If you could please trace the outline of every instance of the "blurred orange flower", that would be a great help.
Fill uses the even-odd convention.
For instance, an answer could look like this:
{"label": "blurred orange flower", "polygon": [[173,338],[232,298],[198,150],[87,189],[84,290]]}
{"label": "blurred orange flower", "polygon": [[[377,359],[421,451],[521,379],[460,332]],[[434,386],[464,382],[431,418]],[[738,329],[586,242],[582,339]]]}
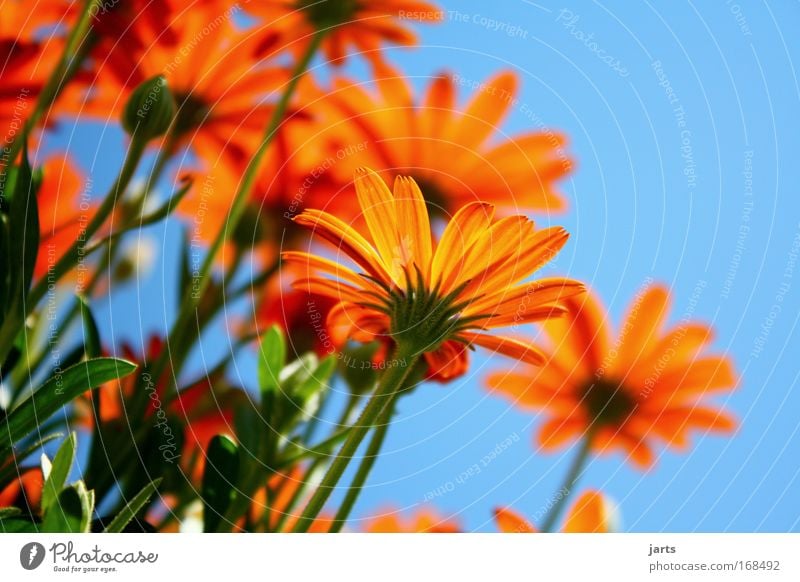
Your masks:
{"label": "blurred orange flower", "polygon": [[306,210],[294,219],[353,260],[363,271],[362,275],[336,262],[305,252],[284,252],[283,260],[300,265],[305,276],[294,283],[297,289],[330,297],[339,301],[327,318],[334,337],[366,342],[382,338],[396,340],[399,336],[413,337],[415,343],[425,343],[424,356],[431,373],[441,379],[452,379],[466,370],[466,346],[480,346],[536,365],[545,359],[533,344],[484,332],[492,329],[545,320],[565,313],[560,301],[583,291],[582,283],[560,277],[520,284],[550,260],[565,245],[568,235],[561,227],[535,230],[532,221],[523,216],[512,216],[494,221],[494,206],[476,202],[464,206],[448,224],[438,244],[434,247],[427,208],[422,193],[412,178],[397,177],[393,194],[377,174],[365,169],[356,174],[355,187],[371,240],[338,218],[324,211]]}
{"label": "blurred orange flower", "polygon": [[727,434],[735,429],[735,420],[704,400],[710,394],[734,390],[738,380],[731,361],[726,355],[705,353],[714,333],[709,326],[684,318],[680,323],[667,327],[670,299],[668,288],[654,283],[638,295],[632,305],[615,341],[604,310],[595,296],[569,299],[568,317],[545,322],[544,329],[552,344],[547,362],[536,371],[494,373],[488,379],[489,388],[524,408],[545,411],[550,417],[539,430],[538,441],[544,449],[554,449],[590,431],[593,451],[600,453],[621,450],[639,468],[647,468],[654,463],[653,446],[656,440],[678,449],[689,446],[688,433],[693,430]]}
{"label": "blurred orange flower", "polygon": [[34,274],[35,279],[43,278],[47,273],[75,242],[81,234],[91,218],[93,205],[88,200],[82,201],[84,178],[66,155],[49,158],[43,165],[43,178],[37,198],[40,228],[40,244]]}
{"label": "blurred orange flower", "polygon": [[[36,99],[55,69],[64,45],[62,31],[68,23],[66,19],[70,7],[62,0],[41,0],[36,3],[36,9],[32,11],[31,2],[20,0],[6,0],[2,3],[0,23],[0,144],[7,146],[22,133],[25,122],[33,111]],[[0,160],[0,168],[12,162],[3,156]]]}
{"label": "blurred orange flower", "polygon": [[368,520],[364,526],[363,530],[368,533],[461,533],[462,529],[458,520],[451,517],[444,517],[433,508],[423,508],[416,511],[412,516],[402,516],[399,511],[393,508],[387,508]]}
{"label": "blurred orange flower", "polygon": [[261,20],[260,24],[275,50],[287,49],[298,55],[304,53],[316,30],[327,30],[323,48],[327,60],[336,65],[342,64],[349,53],[354,50],[375,64],[382,63],[381,44],[385,42],[409,47],[416,43],[416,36],[402,21],[435,22],[443,19],[443,12],[432,3],[414,0],[265,0],[246,4],[244,9]]}
{"label": "blurred orange flower", "polygon": [[0,508],[12,506],[35,513],[40,505],[43,486],[44,482],[41,468],[35,467],[27,469],[20,469],[21,473],[18,478],[13,481],[0,491]]}
{"label": "blurred orange flower", "polygon": [[[312,175],[314,164],[318,164],[323,151],[312,143],[310,135],[316,124],[304,111],[291,111],[287,119],[280,125],[263,159],[243,217],[236,231],[231,238],[240,248],[255,248],[265,261],[271,263],[277,256],[279,245],[291,242],[301,230],[289,219],[308,204],[323,203],[328,194],[327,183],[315,179]],[[192,223],[192,236],[195,242],[209,243],[224,225],[233,197],[239,186],[249,158],[243,151],[225,160],[214,157],[203,157],[194,188],[179,206],[180,214]]]}
{"label": "blurred orange flower", "polygon": [[90,115],[104,119],[119,116],[131,91],[146,79],[159,75],[165,76],[177,106],[176,146],[190,145],[193,151],[210,166],[222,163],[231,168],[240,168],[261,141],[265,127],[272,113],[269,97],[283,86],[288,76],[283,68],[270,66],[262,62],[266,52],[259,39],[238,30],[233,23],[231,14],[219,11],[214,3],[186,11],[168,30],[172,33],[166,41],[162,29],[144,26],[137,28],[137,42],[106,51],[106,61],[97,65],[95,78],[86,80],[87,91],[82,98],[73,100],[72,109],[84,117]]}
{"label": "blurred orange flower", "polygon": [[[616,517],[614,506],[598,491],[590,490],[583,493],[570,508],[561,531],[565,533],[606,533],[614,530]],[[495,512],[495,521],[501,533],[534,533],[538,530],[533,524],[514,511],[508,508],[497,508]]]}
{"label": "blurred orange flower", "polygon": [[[384,67],[375,82],[376,92],[365,91],[364,84],[337,77],[329,90],[306,96],[310,108],[318,113],[321,130],[317,139],[326,141],[330,150],[328,157],[334,161],[329,170],[338,184],[347,182],[355,169],[362,166],[373,168],[388,179],[407,174],[418,182],[433,213],[450,215],[469,202],[484,201],[510,211],[560,212],[566,210],[566,201],[556,188],[556,183],[571,171],[572,161],[563,150],[565,135],[549,130],[539,129],[498,141],[499,129],[516,100],[518,80],[514,72],[504,72],[482,83],[470,83],[459,78],[443,75],[435,78],[422,96],[415,96],[407,79],[400,72]],[[458,84],[476,89],[466,106],[457,105]],[[336,204],[337,208],[352,206],[352,201],[347,199]]]}
{"label": "blurred orange flower", "polygon": [[[68,18],[74,11],[72,3],[67,0],[36,0],[33,6],[29,0],[4,0],[2,4],[2,11],[3,17],[0,21],[0,37],[5,39],[30,40],[37,37],[57,36],[69,23]],[[55,26],[60,30],[54,30]]]}

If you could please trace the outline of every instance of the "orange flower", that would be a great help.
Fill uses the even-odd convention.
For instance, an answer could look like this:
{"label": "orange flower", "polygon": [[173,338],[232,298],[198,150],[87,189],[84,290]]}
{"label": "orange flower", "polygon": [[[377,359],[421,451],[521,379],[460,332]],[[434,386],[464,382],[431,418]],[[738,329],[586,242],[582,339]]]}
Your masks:
{"label": "orange flower", "polygon": [[2,7],[2,13],[3,17],[0,21],[0,39],[25,40],[32,40],[38,36],[57,36],[58,32],[52,31],[53,27],[58,27],[62,30],[70,24],[66,19],[75,12],[72,3],[66,0],[35,0],[35,5],[31,4],[30,0],[3,0]]}
{"label": "orange flower", "polygon": [[299,354],[312,350],[322,357],[329,355],[333,352],[334,348],[325,328],[325,319],[336,301],[327,296],[311,294],[295,289],[286,290],[277,289],[272,293],[267,293],[258,313],[258,324],[265,329],[277,324],[286,334],[292,353]]}
{"label": "orange flower", "polygon": [[83,177],[75,167],[67,156],[58,156],[45,161],[43,170],[43,179],[37,197],[40,228],[40,244],[34,274],[35,279],[43,278],[47,273],[76,241],[91,218],[92,205],[88,202],[82,202],[78,199],[82,193]]}
{"label": "orange flower", "polygon": [[265,0],[246,4],[244,9],[262,20],[262,25],[271,45],[278,50],[288,49],[298,55],[304,53],[316,30],[327,30],[323,46],[326,58],[334,64],[341,65],[352,48],[375,64],[382,63],[381,45],[384,41],[409,47],[416,43],[416,36],[398,21],[409,20],[424,22],[434,22],[442,19],[443,13],[432,3],[415,0]]}
{"label": "orange flower", "polygon": [[[321,132],[318,139],[327,141],[331,150],[329,157],[337,161],[330,170],[338,183],[347,182],[356,167],[364,166],[374,168],[390,179],[398,175],[410,175],[419,183],[433,212],[450,215],[465,204],[476,200],[489,202],[510,211],[526,209],[548,212],[560,212],[566,209],[566,202],[556,188],[556,182],[569,173],[573,163],[562,149],[566,140],[562,134],[548,130],[531,131],[500,141],[496,139],[498,130],[516,99],[518,80],[513,72],[501,73],[481,84],[467,104],[461,108],[456,102],[458,80],[443,74],[432,81],[422,97],[415,96],[409,84],[399,72],[384,67],[375,82],[377,93],[366,91],[361,83],[338,78],[326,92],[307,97],[320,119]],[[353,205],[347,200],[339,203],[337,207]]]}
{"label": "orange flower", "polygon": [[524,408],[547,411],[549,418],[539,430],[539,444],[546,449],[553,449],[590,431],[593,450],[598,453],[621,450],[640,468],[650,467],[654,461],[653,446],[656,440],[678,449],[687,448],[689,430],[723,433],[731,432],[735,426],[734,419],[703,400],[708,394],[735,389],[737,379],[732,363],[727,356],[706,353],[706,347],[712,339],[712,328],[687,319],[673,326],[666,326],[670,300],[668,289],[661,285],[651,285],[633,303],[615,341],[611,340],[611,330],[599,300],[592,296],[569,300],[569,315],[559,321],[546,321],[544,328],[553,346],[546,364],[537,370],[523,373],[513,372],[492,374],[488,380],[489,387]]}
{"label": "orange flower", "polygon": [[416,511],[412,516],[402,517],[396,509],[388,508],[373,517],[365,524],[364,529],[365,533],[461,533],[462,529],[458,519],[443,517],[434,508],[423,508]]}
{"label": "orange flower", "polygon": [[544,361],[541,352],[530,343],[485,332],[491,329],[544,320],[565,313],[560,301],[583,290],[581,282],[556,277],[529,283],[519,283],[549,261],[564,245],[569,235],[559,226],[536,231],[532,222],[524,216],[511,216],[495,221],[493,205],[474,202],[463,207],[448,224],[437,246],[433,244],[427,209],[422,193],[412,178],[397,177],[393,194],[377,174],[364,168],[357,173],[354,187],[372,240],[366,238],[340,219],[324,211],[306,210],[294,219],[352,259],[363,274],[330,260],[304,252],[286,252],[283,258],[304,268],[308,276],[295,282],[295,287],[339,300],[327,319],[335,336],[363,341],[385,338],[397,341],[403,338],[424,354],[431,373],[447,380],[466,370],[466,346],[478,345],[536,365]]}
{"label": "orange flower", "polygon": [[[30,1],[21,0],[6,0],[2,3],[0,23],[0,89],[0,143],[6,146],[21,135],[25,122],[33,110],[36,99],[53,72],[63,49],[63,36],[58,30],[69,24],[64,20],[70,8],[64,1],[40,0],[33,11]],[[6,155],[0,156],[0,169],[10,163]]]}
{"label": "orange flower", "polygon": [[138,27],[136,40],[121,47],[112,44],[107,53],[107,61],[99,67],[94,79],[86,79],[87,93],[72,104],[72,109],[83,116],[91,115],[105,119],[119,115],[126,103],[128,94],[144,80],[160,74],[165,76],[177,106],[177,145],[187,145],[211,166],[221,163],[238,169],[259,144],[273,108],[265,100],[282,87],[287,77],[285,70],[262,64],[266,51],[257,37],[237,31],[228,12],[220,13],[212,3],[181,14],[170,29],[170,41],[165,41],[161,28]]}
{"label": "orange flower", "polygon": [[[572,506],[567,516],[561,531],[565,533],[606,533],[615,530],[616,513],[615,508],[599,491],[589,490],[581,495]],[[503,533],[534,533],[538,530],[533,524],[509,508],[499,508],[494,511],[497,528]]]}
{"label": "orange flower", "polygon": [[[300,231],[289,218],[306,205],[324,201],[329,191],[310,174],[323,155],[323,150],[315,147],[310,137],[316,126],[312,119],[302,111],[293,111],[278,129],[272,143],[266,152],[241,223],[231,238],[240,248],[256,248],[265,261],[272,262],[277,256],[279,245],[288,243]],[[210,242],[224,225],[233,195],[239,187],[248,157],[242,152],[230,157],[227,163],[217,163],[209,150],[192,191],[179,207],[181,214],[193,223],[193,237],[196,241]]]}

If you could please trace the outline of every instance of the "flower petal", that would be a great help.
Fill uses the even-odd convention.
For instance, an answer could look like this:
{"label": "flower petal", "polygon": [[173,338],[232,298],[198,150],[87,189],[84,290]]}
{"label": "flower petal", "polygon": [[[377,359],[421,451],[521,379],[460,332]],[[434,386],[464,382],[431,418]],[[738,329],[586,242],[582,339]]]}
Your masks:
{"label": "flower petal", "polygon": [[391,284],[392,280],[382,261],[368,241],[354,229],[338,218],[326,212],[312,209],[308,209],[293,219],[296,223],[310,228],[335,247],[343,252],[371,275],[387,284]]}
{"label": "flower petal", "polygon": [[470,343],[475,344],[490,350],[533,365],[541,365],[546,361],[546,357],[537,347],[530,343],[507,337],[483,334],[469,331],[462,331],[458,335]]}
{"label": "flower petal", "polygon": [[585,492],[579,497],[571,508],[566,518],[562,531],[566,533],[606,533],[612,531],[613,512],[609,503],[599,491],[590,490]]}
{"label": "flower petal", "polygon": [[360,207],[373,240],[387,270],[396,282],[400,283],[397,276],[402,274],[403,258],[400,251],[400,243],[398,233],[398,225],[394,197],[380,176],[372,170],[361,168],[356,171],[355,186]]}
{"label": "flower petal", "polygon": [[[488,229],[494,214],[494,208],[491,204],[480,202],[472,202],[461,208],[453,217],[447,225],[435,252],[432,265],[431,276],[431,281],[434,286],[448,278],[449,273],[460,270],[465,254],[476,240]],[[442,285],[441,293],[446,293],[451,289]]]}
{"label": "flower petal", "polygon": [[494,511],[495,522],[501,533],[535,533],[536,529],[533,525],[519,514],[508,508],[496,508]]}
{"label": "flower petal", "polygon": [[431,228],[425,200],[422,193],[414,180],[406,177],[399,176],[395,179],[394,190],[395,206],[397,215],[398,231],[402,233],[401,248],[408,246],[409,256],[406,264],[415,263],[427,281],[429,280],[429,273],[432,254]]}

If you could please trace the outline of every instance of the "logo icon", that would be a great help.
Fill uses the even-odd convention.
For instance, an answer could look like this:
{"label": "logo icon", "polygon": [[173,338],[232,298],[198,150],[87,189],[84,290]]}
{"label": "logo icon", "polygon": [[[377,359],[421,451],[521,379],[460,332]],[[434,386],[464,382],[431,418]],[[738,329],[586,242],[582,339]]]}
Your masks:
{"label": "logo icon", "polygon": [[45,557],[45,549],[43,545],[37,542],[30,542],[23,546],[20,552],[20,562],[23,568],[27,570],[33,570],[40,566]]}

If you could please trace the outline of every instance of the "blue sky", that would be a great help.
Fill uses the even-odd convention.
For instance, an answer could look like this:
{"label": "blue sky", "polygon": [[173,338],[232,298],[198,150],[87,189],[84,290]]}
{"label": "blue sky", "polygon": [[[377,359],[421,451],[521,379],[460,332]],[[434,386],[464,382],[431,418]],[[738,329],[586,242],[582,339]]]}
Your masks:
{"label": "blue sky", "polygon": [[[533,129],[534,119],[569,134],[578,169],[562,185],[571,207],[565,216],[534,216],[539,222],[565,225],[573,237],[552,271],[583,279],[597,290],[617,322],[631,298],[647,278],[666,282],[674,292],[673,320],[687,312],[717,327],[714,351],[730,353],[742,378],[737,393],[717,399],[742,422],[734,437],[696,436],[690,453],[661,453],[656,467],[645,474],[624,464],[621,455],[592,461],[580,485],[602,490],[618,503],[623,531],[797,531],[800,527],[798,480],[800,451],[797,328],[800,299],[800,204],[798,200],[800,136],[800,87],[793,62],[800,54],[791,24],[800,19],[800,6],[794,2],[636,3],[631,2],[538,4],[522,0],[489,3],[473,0],[440,2],[448,13],[442,25],[420,27],[420,47],[386,52],[419,87],[442,69],[479,82],[501,69],[515,70],[523,82],[519,100],[502,128],[508,135]],[[556,455],[534,454],[533,434],[543,418],[519,411],[482,390],[482,378],[508,361],[476,356],[469,377],[448,386],[426,385],[400,403],[398,417],[355,513],[360,518],[390,503],[413,511],[433,491],[448,489],[432,502],[446,515],[457,515],[467,530],[492,531],[491,508],[507,504],[532,517],[558,489],[574,450]],[[149,231],[165,257],[148,276],[99,308],[107,339],[133,338],[162,329],[174,306],[159,307],[171,291],[176,228]],[[82,129],[72,142],[75,156],[88,168],[95,151],[111,152],[122,143],[118,132],[94,126]],[[463,475],[507,438],[512,443],[477,473]],[[117,166],[113,159],[95,169],[101,180]],[[353,75],[367,75],[365,65],[352,63]],[[131,301],[156,307],[125,310]]]}

